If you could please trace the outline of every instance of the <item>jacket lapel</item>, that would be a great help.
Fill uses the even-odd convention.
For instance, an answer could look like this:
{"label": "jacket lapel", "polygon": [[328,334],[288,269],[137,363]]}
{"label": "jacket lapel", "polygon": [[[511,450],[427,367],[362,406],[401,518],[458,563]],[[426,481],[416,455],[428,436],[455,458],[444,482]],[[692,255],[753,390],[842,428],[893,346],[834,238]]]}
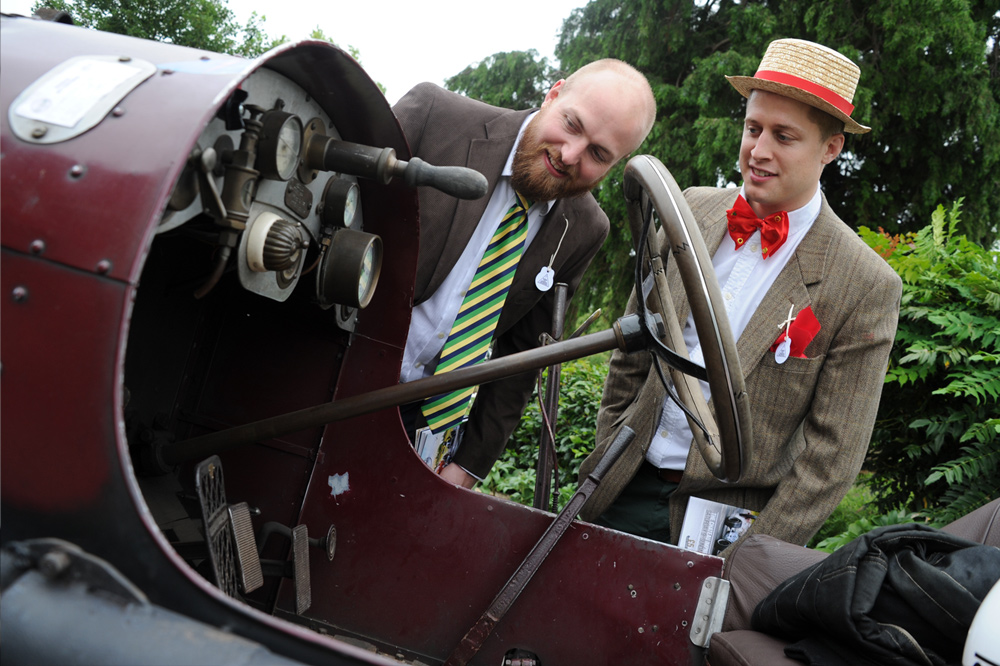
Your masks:
{"label": "jacket lapel", "polygon": [[788,316],[789,307],[794,307],[795,314],[813,303],[808,287],[821,281],[826,269],[826,261],[832,240],[833,226],[836,222],[824,196],[820,214],[797,248],[795,253],[783,269],[751,318],[737,343],[737,348],[744,376],[749,376],[781,332],[779,326]]}
{"label": "jacket lapel", "polygon": [[503,114],[484,124],[485,139],[475,139],[470,142],[466,162],[462,165],[480,172],[485,176],[490,186],[485,196],[475,200],[458,200],[448,232],[448,241],[444,246],[443,252],[433,271],[425,293],[433,295],[455,265],[472,236],[489,202],[516,139],[521,125],[530,110]]}

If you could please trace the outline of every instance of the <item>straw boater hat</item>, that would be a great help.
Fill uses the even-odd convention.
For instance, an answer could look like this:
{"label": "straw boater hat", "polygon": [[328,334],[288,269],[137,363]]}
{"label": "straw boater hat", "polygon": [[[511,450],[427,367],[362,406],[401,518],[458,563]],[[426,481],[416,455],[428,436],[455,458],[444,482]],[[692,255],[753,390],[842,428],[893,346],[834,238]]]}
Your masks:
{"label": "straw boater hat", "polygon": [[852,102],[860,75],[860,68],[846,56],[819,44],[799,39],[780,39],[770,43],[754,76],[726,76],[727,80],[745,97],[749,97],[751,90],[758,89],[789,97],[825,111],[845,123],[845,132],[860,134],[868,132],[870,128],[859,124],[849,116],[854,109]]}

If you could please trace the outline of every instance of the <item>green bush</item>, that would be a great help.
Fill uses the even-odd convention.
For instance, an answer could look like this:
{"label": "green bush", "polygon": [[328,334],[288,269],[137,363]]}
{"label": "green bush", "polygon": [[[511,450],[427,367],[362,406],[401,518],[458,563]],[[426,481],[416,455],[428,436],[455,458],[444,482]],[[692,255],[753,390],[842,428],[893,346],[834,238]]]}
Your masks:
{"label": "green bush", "polygon": [[877,527],[918,522],[925,522],[920,514],[908,512],[902,509],[897,509],[883,514],[871,516],[865,516],[850,524],[842,532],[821,540],[814,546],[817,551],[832,552],[851,541]]}
{"label": "green bush", "polygon": [[887,259],[903,280],[900,320],[872,443],[866,463],[879,512],[897,508],[924,513],[935,523],[948,523],[1000,495],[1000,365],[1000,253],[984,249],[955,233],[961,200],[946,211],[941,205],[932,215],[931,224],[914,234],[893,237],[862,228],[861,236]]}
{"label": "green bush", "polygon": [[864,477],[860,477],[817,533],[809,542],[808,547],[814,547],[820,542],[848,531],[852,524],[866,518],[871,518],[874,511],[872,506],[873,494]]}
{"label": "green bush", "polygon": [[[561,368],[559,409],[557,421],[554,425],[559,496],[558,507],[564,507],[577,488],[577,477],[582,460],[593,450],[597,416],[608,365],[608,355],[604,354],[564,363]],[[543,426],[537,392],[538,382],[536,388],[518,427],[513,434],[504,454],[479,487],[480,491],[504,496],[519,503],[531,505],[534,499],[535,472],[540,438]],[[543,374],[541,381],[544,396],[545,379]]]}

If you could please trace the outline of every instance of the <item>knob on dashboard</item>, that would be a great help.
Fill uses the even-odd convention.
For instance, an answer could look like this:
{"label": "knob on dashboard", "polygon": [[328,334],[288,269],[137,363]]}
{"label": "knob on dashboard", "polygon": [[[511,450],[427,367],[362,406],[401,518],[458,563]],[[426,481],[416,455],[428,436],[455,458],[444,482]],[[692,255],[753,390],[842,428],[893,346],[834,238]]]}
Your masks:
{"label": "knob on dashboard", "polygon": [[259,215],[249,227],[246,242],[246,263],[253,272],[276,272],[279,283],[289,282],[294,278],[302,263],[309,244],[308,236],[299,222],[289,221],[271,212],[264,212]]}

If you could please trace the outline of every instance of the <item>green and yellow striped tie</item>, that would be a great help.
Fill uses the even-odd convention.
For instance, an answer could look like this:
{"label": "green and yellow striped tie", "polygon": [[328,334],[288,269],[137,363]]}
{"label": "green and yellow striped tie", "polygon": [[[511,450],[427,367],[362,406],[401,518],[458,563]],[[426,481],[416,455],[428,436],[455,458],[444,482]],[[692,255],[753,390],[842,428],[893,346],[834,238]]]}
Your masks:
{"label": "green and yellow striped tie", "polygon": [[[512,282],[527,237],[527,211],[532,204],[521,195],[515,192],[515,202],[507,212],[489,244],[466,294],[448,338],[442,350],[435,374],[470,366],[482,361],[487,353],[509,288]],[[422,411],[432,432],[437,433],[459,424],[466,415],[476,387],[470,387],[427,399],[422,406]]]}

